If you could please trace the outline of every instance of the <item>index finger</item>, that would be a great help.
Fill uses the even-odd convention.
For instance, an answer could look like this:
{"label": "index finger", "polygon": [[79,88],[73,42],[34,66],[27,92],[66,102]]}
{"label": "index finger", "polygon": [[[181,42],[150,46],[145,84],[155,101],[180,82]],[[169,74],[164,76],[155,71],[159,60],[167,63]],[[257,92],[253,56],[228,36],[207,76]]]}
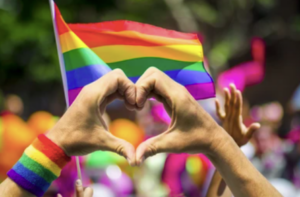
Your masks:
{"label": "index finger", "polygon": [[93,88],[91,89],[95,89],[100,91],[101,95],[101,99],[100,103],[107,97],[117,92],[119,94],[124,97],[126,101],[128,101],[129,104],[134,105],[135,103],[135,86],[133,82],[129,80],[122,70],[118,69],[116,69],[108,73],[96,81],[91,84],[90,84]]}
{"label": "index finger", "polygon": [[147,70],[146,71],[136,83],[136,103],[138,107],[143,107],[149,95],[153,93],[158,95],[162,97],[171,108],[172,105],[172,95],[174,94],[174,90],[178,90],[179,87],[180,89],[180,85],[178,84],[161,71],[156,68],[151,67]]}

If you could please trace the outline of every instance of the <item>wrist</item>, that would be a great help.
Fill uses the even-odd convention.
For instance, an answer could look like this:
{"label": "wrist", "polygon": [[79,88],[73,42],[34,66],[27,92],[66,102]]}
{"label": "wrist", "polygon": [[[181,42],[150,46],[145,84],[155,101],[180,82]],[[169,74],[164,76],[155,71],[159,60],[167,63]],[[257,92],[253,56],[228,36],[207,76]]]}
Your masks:
{"label": "wrist", "polygon": [[63,134],[60,132],[55,128],[52,129],[44,135],[48,138],[55,144],[63,150],[66,155],[70,156],[66,150],[64,143],[65,141]]}
{"label": "wrist", "polygon": [[7,173],[8,177],[12,180],[22,188],[30,193],[34,194],[36,196],[42,196],[46,191],[54,180],[59,176],[62,169],[70,160],[71,158],[66,155],[64,151],[51,140],[44,135],[39,135],[33,142],[30,146],[26,148],[22,156],[12,169]]}
{"label": "wrist", "polygon": [[216,158],[225,150],[226,152],[226,147],[234,145],[236,145],[236,144],[232,138],[222,127],[218,126],[216,127],[218,128],[214,129],[214,133],[211,136],[210,144],[206,152],[206,155],[211,159]]}

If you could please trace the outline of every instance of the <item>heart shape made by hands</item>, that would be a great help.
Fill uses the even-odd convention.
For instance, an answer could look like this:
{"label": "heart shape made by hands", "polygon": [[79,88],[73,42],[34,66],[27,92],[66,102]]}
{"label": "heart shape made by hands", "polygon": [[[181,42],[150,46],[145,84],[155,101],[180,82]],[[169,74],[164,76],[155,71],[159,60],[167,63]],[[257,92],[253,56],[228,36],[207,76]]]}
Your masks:
{"label": "heart shape made by hands", "polygon": [[[47,135],[51,139],[63,148],[68,155],[84,155],[97,150],[103,150],[115,152],[125,157],[128,161],[130,165],[138,165],[145,159],[150,156],[160,152],[174,152],[178,153],[183,152],[205,152],[212,142],[213,131],[217,130],[218,125],[201,107],[185,88],[174,81],[161,71],[155,68],[149,68],[139,79],[134,85],[121,70],[117,69],[110,72],[94,82],[84,87],[71,106],[55,126]],[[152,97],[156,98],[159,101],[163,103],[166,110],[172,118],[169,128],[164,132],[141,143],[136,150],[133,145],[128,142],[113,135],[109,132],[103,116],[107,105],[114,100],[118,98],[124,100],[127,108],[131,110],[139,109],[143,108],[147,99]]]}

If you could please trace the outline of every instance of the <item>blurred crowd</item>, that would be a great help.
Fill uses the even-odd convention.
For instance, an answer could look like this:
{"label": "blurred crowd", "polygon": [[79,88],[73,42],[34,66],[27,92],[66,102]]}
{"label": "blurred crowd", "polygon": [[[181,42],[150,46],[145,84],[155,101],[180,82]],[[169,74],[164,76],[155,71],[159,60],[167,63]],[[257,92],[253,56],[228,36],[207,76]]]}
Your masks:
{"label": "blurred crowd", "polygon": [[[110,152],[99,151],[80,158],[82,177],[84,185],[91,185],[95,191],[95,196],[113,197],[118,196],[138,196],[147,197],[185,194],[185,196],[205,196],[207,190],[215,168],[205,155],[201,154],[192,155],[186,154],[159,154],[150,158],[140,167],[130,167],[124,158]],[[242,147],[243,151],[256,167],[284,196],[296,196],[296,192],[300,190],[300,88],[297,89],[287,105],[282,105],[276,101],[257,106],[249,106],[246,97],[243,101],[243,118],[246,126],[258,121],[262,126],[254,135],[248,144]],[[26,120],[21,118],[24,106],[21,98],[16,95],[1,95],[0,140],[0,180],[4,180],[6,173],[20,157],[25,149],[38,134],[45,133],[60,119],[45,111],[38,111],[34,113]],[[164,109],[162,104],[154,100],[150,100],[144,109],[126,117],[126,111],[121,101],[115,101],[108,108],[105,118],[110,130],[114,135],[130,142],[136,147],[144,140],[166,130],[170,122],[170,118]],[[58,192],[66,196],[72,196],[74,191],[74,183],[77,177],[75,157],[64,169],[61,175],[51,186],[46,196],[55,196]],[[198,101],[206,111],[217,120],[214,99]],[[284,113],[289,113],[292,117],[287,134],[283,136],[278,135],[281,126]],[[217,93],[217,98],[224,103],[223,93],[220,87]],[[116,113],[125,114],[124,118],[116,118]]]}
{"label": "blurred crowd", "polygon": [[[134,0],[90,1],[79,0],[75,3],[69,0],[62,1],[56,0],[68,22],[94,22],[123,19],[145,22],[166,28],[175,29],[185,32],[197,32],[204,46],[206,67],[211,69],[212,77],[219,76],[216,81],[217,96],[222,106],[224,102],[224,94],[222,89],[232,83],[242,92],[250,86],[259,86],[252,95],[247,95],[249,100],[257,95],[259,103],[269,101],[260,105],[250,105],[244,91],[243,106],[243,119],[246,126],[258,121],[262,126],[253,136],[249,143],[242,147],[243,152],[261,173],[286,197],[296,197],[300,190],[300,86],[290,95],[285,95],[290,98],[288,103],[275,96],[289,92],[299,80],[300,1],[266,0],[234,1],[201,1],[197,0],[175,1],[170,0],[158,1],[145,0],[141,1]],[[17,0],[0,0],[0,165],[0,182],[6,178],[6,173],[18,160],[25,149],[37,135],[49,131],[60,118],[50,113],[62,114],[63,109],[61,80],[53,34],[53,28],[48,2],[33,0],[29,1]],[[92,186],[96,197],[114,197],[137,196],[142,197],[185,196],[205,196],[215,169],[211,162],[202,154],[193,155],[185,154],[159,154],[147,159],[143,165],[138,167],[130,167],[124,158],[109,152],[98,151],[80,158],[83,184]],[[113,134],[130,142],[136,147],[144,140],[160,133],[168,128],[170,118],[161,104],[151,99],[143,110],[136,112],[128,112],[121,101],[115,101],[107,107],[106,122]],[[77,177],[75,157],[71,162],[64,168],[61,175],[51,186],[45,196],[53,197],[60,192],[64,197],[73,196],[74,184]],[[198,102],[213,118],[221,124],[217,117],[214,99],[206,99]],[[49,111],[32,111],[40,108],[45,109],[45,105]],[[265,48],[269,49],[267,62],[265,57]],[[264,74],[267,65],[269,76]],[[252,36],[258,36],[264,39],[268,45],[261,39]],[[264,79],[267,83],[258,85]],[[18,95],[7,94],[11,92],[17,93]],[[247,58],[251,60],[242,63]],[[252,38],[251,44],[247,42]],[[251,58],[248,53],[250,48]]]}

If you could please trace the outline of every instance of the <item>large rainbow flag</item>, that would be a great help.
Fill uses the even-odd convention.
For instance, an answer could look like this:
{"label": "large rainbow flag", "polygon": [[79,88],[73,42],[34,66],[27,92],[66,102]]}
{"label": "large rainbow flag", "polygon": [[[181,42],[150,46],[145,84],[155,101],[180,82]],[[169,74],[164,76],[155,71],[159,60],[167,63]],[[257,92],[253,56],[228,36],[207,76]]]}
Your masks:
{"label": "large rainbow flag", "polygon": [[154,26],[131,21],[117,21],[82,24],[66,24],[57,6],[54,4],[53,10],[54,23],[61,66],[65,89],[68,105],[71,105],[74,100],[84,86],[96,80],[113,69],[119,68],[123,70],[127,77],[135,83],[148,67],[155,67],[161,70],[178,83],[184,85],[194,98],[198,100],[215,96],[214,84],[212,79],[205,69],[203,62],[203,50],[197,34],[183,33]]}

